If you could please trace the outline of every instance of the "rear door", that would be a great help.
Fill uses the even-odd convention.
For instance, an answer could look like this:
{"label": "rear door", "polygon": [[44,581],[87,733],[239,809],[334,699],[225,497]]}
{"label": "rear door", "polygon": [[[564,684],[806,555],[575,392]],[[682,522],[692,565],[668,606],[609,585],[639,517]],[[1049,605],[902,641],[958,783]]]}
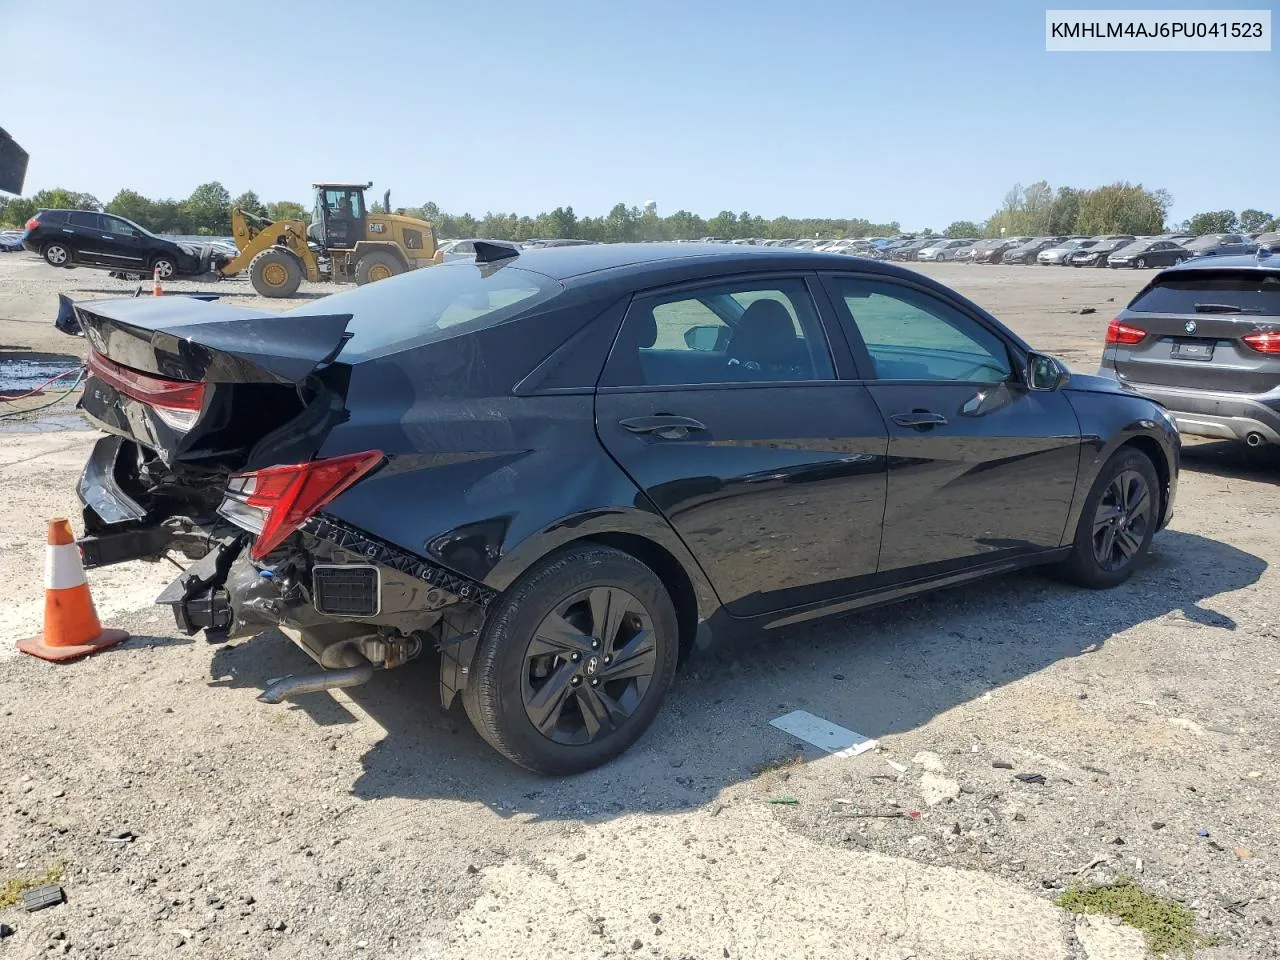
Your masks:
{"label": "rear door", "polygon": [[857,362],[865,370],[866,385],[890,432],[888,491],[879,571],[892,580],[913,580],[1056,548],[1062,544],[1068,511],[1074,493],[1080,453],[1080,427],[1065,393],[1027,390],[1015,369],[1014,354],[1001,335],[964,306],[907,281],[874,276],[828,276],[832,299],[843,314]]}
{"label": "rear door", "polygon": [[100,215],[92,212],[74,211],[69,213],[65,226],[69,231],[68,240],[75,245],[76,259],[82,262],[97,265],[111,265],[110,254],[104,234]]}
{"label": "rear door", "polygon": [[865,386],[839,378],[854,373],[846,346],[838,335],[829,342],[814,297],[815,280],[802,274],[730,279],[666,289],[634,298],[596,391],[596,420],[600,440],[657,510],[661,511],[696,556],[731,614],[747,617],[858,593],[877,571],[886,482],[887,429]]}
{"label": "rear door", "polygon": [[1116,318],[1121,327],[1109,332],[1105,358],[1121,377],[1139,387],[1143,384],[1242,394],[1257,394],[1280,388],[1280,354],[1260,352],[1244,338],[1280,330],[1280,273],[1258,270],[1182,269],[1157,276]]}

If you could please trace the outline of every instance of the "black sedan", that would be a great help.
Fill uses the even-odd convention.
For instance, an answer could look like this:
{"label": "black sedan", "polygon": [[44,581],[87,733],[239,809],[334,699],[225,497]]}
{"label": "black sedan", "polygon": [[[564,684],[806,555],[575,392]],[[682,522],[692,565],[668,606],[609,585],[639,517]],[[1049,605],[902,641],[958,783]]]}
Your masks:
{"label": "black sedan", "polygon": [[1164,267],[1176,265],[1194,256],[1184,248],[1171,240],[1152,239],[1136,241],[1120,248],[1107,257],[1107,265],[1112,268],[1128,268],[1145,269],[1151,267]]}
{"label": "black sedan", "polygon": [[1001,263],[1029,265],[1035,263],[1040,252],[1050,249],[1058,245],[1066,238],[1060,237],[1047,237],[1045,238],[1033,238],[1023,243],[1005,250],[1001,257]]}
{"label": "black sedan", "polygon": [[1180,451],[1176,430],[1158,405],[1110,380],[1069,373],[956,292],[910,270],[858,258],[741,245],[624,244],[522,251],[480,242],[475,260],[416,271],[277,315],[182,298],[83,301],[74,307],[91,349],[82,409],[108,434],[96,444],[80,484],[87,533],[79,543],[90,566],[179,552],[195,561],[161,597],[184,630],[217,641],[279,627],[326,669],[272,683],[262,700],[357,683],[427,652],[440,657],[443,701],[459,698],[482,737],[513,762],[550,775],[586,770],[621,754],[651,723],[681,661],[696,647],[1033,565],[1049,565],[1084,587],[1109,588],[1128,579],[1173,511]]}
{"label": "black sedan", "polygon": [[1069,256],[1068,261],[1073,267],[1082,268],[1087,267],[1104,268],[1108,267],[1108,258],[1112,254],[1134,242],[1134,238],[1115,238],[1108,240],[1102,240],[1092,247],[1077,252]]}
{"label": "black sedan", "polygon": [[85,266],[132,274],[151,276],[158,274],[162,280],[182,275],[198,275],[209,272],[218,253],[207,244],[180,243],[153,234],[129,220],[110,214],[91,211],[49,209],[39,211],[26,222],[23,245],[26,249],[43,257],[52,267]]}
{"label": "black sedan", "polygon": [[986,241],[975,246],[971,259],[971,263],[1001,263],[1005,253],[1018,247],[1027,242],[1031,238],[1021,237]]}

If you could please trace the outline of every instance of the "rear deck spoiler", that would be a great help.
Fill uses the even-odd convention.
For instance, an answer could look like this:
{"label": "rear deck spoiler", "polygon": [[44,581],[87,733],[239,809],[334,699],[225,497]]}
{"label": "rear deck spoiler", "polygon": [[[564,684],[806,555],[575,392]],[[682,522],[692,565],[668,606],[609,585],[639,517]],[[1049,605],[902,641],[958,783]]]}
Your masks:
{"label": "rear deck spoiler", "polygon": [[251,382],[300,383],[319,367],[333,362],[350,336],[345,330],[353,314],[296,316],[258,312],[183,296],[167,296],[158,298],[102,299],[69,304],[76,320],[94,349],[122,365],[161,376],[212,382]]}

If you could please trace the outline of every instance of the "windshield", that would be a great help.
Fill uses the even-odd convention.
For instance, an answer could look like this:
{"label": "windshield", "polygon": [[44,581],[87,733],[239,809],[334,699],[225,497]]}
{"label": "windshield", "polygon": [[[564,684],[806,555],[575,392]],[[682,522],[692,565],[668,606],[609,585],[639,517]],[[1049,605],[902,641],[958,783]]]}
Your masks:
{"label": "windshield", "polygon": [[1117,255],[1126,255],[1146,251],[1151,247],[1151,241],[1139,241],[1129,243],[1121,247],[1115,251]]}
{"label": "windshield", "polygon": [[547,276],[504,264],[478,264],[466,261],[457,261],[409,273],[327,297],[322,301],[288,312],[296,316],[351,313],[353,317],[346,330],[353,336],[340,355],[347,362],[376,357],[503,323],[537,304],[553,298],[563,290],[562,285]]}

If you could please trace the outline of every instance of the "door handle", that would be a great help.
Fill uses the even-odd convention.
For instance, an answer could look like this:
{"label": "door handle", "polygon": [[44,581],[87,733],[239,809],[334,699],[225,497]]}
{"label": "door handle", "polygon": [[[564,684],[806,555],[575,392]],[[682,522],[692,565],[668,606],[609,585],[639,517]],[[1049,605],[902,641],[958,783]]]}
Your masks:
{"label": "door handle", "polygon": [[675,440],[682,439],[693,431],[705,430],[706,426],[696,419],[665,414],[631,418],[620,420],[619,425],[631,432],[639,434],[650,433],[664,439]]}
{"label": "door handle", "polygon": [[946,417],[941,414],[923,410],[915,410],[909,413],[901,413],[892,415],[891,419],[900,426],[913,427],[920,430],[926,430],[939,425],[945,425],[949,422]]}

